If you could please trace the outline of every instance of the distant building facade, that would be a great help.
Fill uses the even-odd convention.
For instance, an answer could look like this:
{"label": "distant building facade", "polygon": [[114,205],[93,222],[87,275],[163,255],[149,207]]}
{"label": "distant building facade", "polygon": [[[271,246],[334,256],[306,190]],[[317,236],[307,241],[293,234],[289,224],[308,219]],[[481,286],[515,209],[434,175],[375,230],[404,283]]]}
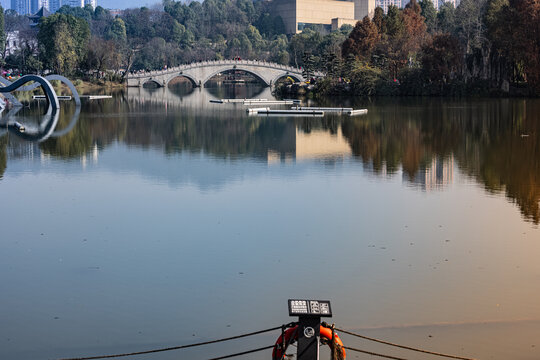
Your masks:
{"label": "distant building facade", "polygon": [[[432,0],[433,4],[438,11],[442,5],[446,2],[451,3],[454,7],[455,8],[459,5],[460,1],[461,0]],[[399,7],[403,7],[407,4],[408,4],[410,0],[403,0],[402,4],[399,5],[393,4]],[[381,3],[386,2],[397,2],[393,0],[376,0]],[[386,12],[388,10],[381,6],[385,11]]]}
{"label": "distant building facade", "polygon": [[97,6],[97,0],[85,0],[84,2],[85,6],[87,5],[91,5],[94,10]]}
{"label": "distant building facade", "polygon": [[108,9],[110,14],[113,17],[120,16],[125,12],[121,9]]}
{"label": "distant building facade", "polygon": [[433,2],[437,10],[446,2],[451,3],[454,7],[455,9],[459,4],[460,0],[434,0]]}
{"label": "distant building facade", "polygon": [[11,9],[18,13],[20,15],[25,15],[30,14],[31,10],[30,6],[30,0],[11,0]]}
{"label": "distant building facade", "polygon": [[35,50],[33,55],[37,55],[38,44],[36,36],[31,35],[30,37],[28,33],[23,34],[18,30],[13,31],[6,32],[5,49],[4,56],[8,56],[13,54],[17,51],[21,49],[25,45],[30,48]]}
{"label": "distant building facade", "polygon": [[61,6],[61,0],[49,0],[49,10],[53,13],[57,11]]}
{"label": "distant building facade", "polygon": [[6,33],[5,50],[5,56],[7,56],[11,55],[21,48],[19,35],[19,31],[17,30],[15,31],[11,31]]}
{"label": "distant building facade", "polygon": [[84,0],[61,0],[61,6],[65,6],[66,5],[72,7],[84,7]]}
{"label": "distant building facade", "polygon": [[407,181],[417,186],[425,191],[430,191],[446,187],[452,184],[454,180],[454,156],[443,158],[437,157],[432,159],[431,163],[426,164],[425,168],[419,170],[413,178],[411,178],[403,172],[402,176],[404,181]]}
{"label": "distant building facade", "polygon": [[42,8],[49,10],[49,0],[11,0],[11,9],[15,11],[20,15],[25,15],[34,14],[38,12]]}
{"label": "distant building facade", "polygon": [[[83,7],[86,5],[91,5],[95,9],[97,6],[97,0],[31,0],[34,1],[39,1],[45,3],[46,1],[47,6],[43,5],[52,13],[56,12],[60,8],[65,5],[73,7]],[[21,1],[19,0],[11,0],[14,1]],[[36,11],[40,9],[38,8]]]}
{"label": "distant building facade", "polygon": [[[384,13],[387,13],[388,11],[388,7],[392,5],[397,7],[401,9],[404,4],[402,4],[402,0],[376,0],[376,5],[377,7],[381,7],[384,11]],[[409,2],[407,1],[406,1],[407,3]],[[434,0],[437,1],[439,0]]]}
{"label": "distant building facade", "polygon": [[31,14],[35,14],[36,13],[42,8],[49,10],[49,0],[31,0],[30,5],[31,3],[30,9],[31,7]]}
{"label": "distant building facade", "polygon": [[357,21],[367,16],[372,16],[375,8],[375,0],[358,0],[350,1],[328,0],[272,0],[273,13],[282,17],[287,35],[301,32],[307,25],[317,25],[321,26],[328,31],[334,30],[344,24],[355,25]]}

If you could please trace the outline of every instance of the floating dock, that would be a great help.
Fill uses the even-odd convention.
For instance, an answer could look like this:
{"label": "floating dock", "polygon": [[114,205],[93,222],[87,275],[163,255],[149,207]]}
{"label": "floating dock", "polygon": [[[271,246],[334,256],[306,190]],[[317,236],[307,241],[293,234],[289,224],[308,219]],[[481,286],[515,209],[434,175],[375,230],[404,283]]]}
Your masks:
{"label": "floating dock", "polygon": [[213,100],[215,99],[210,100],[210,103],[216,103],[220,104],[227,103],[243,103],[247,101],[252,102],[266,102],[269,100],[267,99],[248,99],[242,98],[244,99],[221,99]]}
{"label": "floating dock", "polygon": [[289,110],[285,110],[265,108],[249,108],[246,113],[253,115],[255,114],[260,115],[268,115],[291,116],[324,116],[324,111],[316,110],[295,110],[293,109]]}
{"label": "floating dock", "polygon": [[315,111],[323,111],[326,113],[333,113],[346,114],[350,116],[363,115],[368,113],[368,109],[358,109],[356,110],[352,108],[345,108],[323,107],[300,107],[296,106],[291,108],[293,110],[299,110],[306,111],[310,110]]}
{"label": "floating dock", "polygon": [[[45,100],[47,99],[45,95],[33,95],[32,98],[34,100]],[[63,100],[67,101],[72,99],[72,96],[57,96],[58,100]]]}
{"label": "floating dock", "polygon": [[360,109],[356,110],[353,110],[348,112],[348,115],[352,116],[359,115],[363,115],[368,113],[368,110],[366,109]]}
{"label": "floating dock", "polygon": [[213,103],[221,104],[228,103],[241,103],[246,106],[255,105],[299,105],[301,100],[291,99],[279,100],[257,99],[213,99],[208,102]]}
{"label": "floating dock", "polygon": [[[80,98],[88,99],[89,100],[110,99],[113,97],[110,95],[80,95]],[[32,99],[37,100],[43,100],[47,99],[45,95],[34,95],[33,94]],[[56,97],[60,100],[68,101],[72,99],[72,96],[58,96]]]}
{"label": "floating dock", "polygon": [[109,99],[113,98],[112,97],[111,95],[80,95],[80,97],[85,99],[92,100]]}
{"label": "floating dock", "polygon": [[249,100],[245,100],[244,102],[243,100],[243,105],[249,106],[250,105],[289,105],[300,104],[300,100],[268,100],[264,101],[256,100],[255,101]]}

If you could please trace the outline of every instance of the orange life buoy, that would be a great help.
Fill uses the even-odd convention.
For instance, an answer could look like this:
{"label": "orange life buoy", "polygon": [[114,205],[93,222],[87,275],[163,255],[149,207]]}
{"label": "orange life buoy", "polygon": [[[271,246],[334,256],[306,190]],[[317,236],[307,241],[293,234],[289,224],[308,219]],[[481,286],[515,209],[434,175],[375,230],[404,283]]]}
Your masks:
{"label": "orange life buoy", "polygon": [[[297,334],[298,325],[297,325],[284,331],[284,334],[280,335],[275,344],[273,349],[272,356],[272,360],[281,360],[283,355],[287,348],[287,346],[294,342],[298,339],[298,332]],[[331,348],[332,344],[332,329],[320,325],[320,334],[321,338],[327,340],[327,343]],[[335,343],[337,346],[336,350],[341,351],[342,359],[346,359],[346,353],[342,342],[336,332],[334,330],[335,338]],[[286,348],[282,348],[284,343]]]}

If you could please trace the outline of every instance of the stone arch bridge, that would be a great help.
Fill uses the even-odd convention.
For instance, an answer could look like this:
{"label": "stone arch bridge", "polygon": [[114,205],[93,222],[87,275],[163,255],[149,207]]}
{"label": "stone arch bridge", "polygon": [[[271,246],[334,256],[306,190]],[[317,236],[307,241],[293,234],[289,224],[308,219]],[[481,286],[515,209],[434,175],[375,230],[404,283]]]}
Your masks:
{"label": "stone arch bridge", "polygon": [[[190,80],[195,87],[204,86],[206,82],[216,75],[227,71],[240,70],[251,74],[258,78],[268,86],[272,86],[281,78],[289,76],[298,81],[305,81],[301,69],[275,63],[253,60],[218,60],[216,61],[206,61],[182,65],[180,66],[163,70],[131,74],[127,75],[127,85],[131,87],[141,87],[146,83],[153,82],[162,87],[166,87],[171,80],[177,77],[184,77]],[[323,76],[319,72],[315,76]]]}

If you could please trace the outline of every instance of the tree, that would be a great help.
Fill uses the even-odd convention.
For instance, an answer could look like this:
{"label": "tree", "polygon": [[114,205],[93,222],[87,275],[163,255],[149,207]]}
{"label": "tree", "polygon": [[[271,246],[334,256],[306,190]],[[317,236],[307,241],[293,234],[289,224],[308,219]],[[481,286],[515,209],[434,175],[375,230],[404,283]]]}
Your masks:
{"label": "tree", "polygon": [[402,15],[405,39],[403,46],[405,46],[409,56],[418,51],[425,40],[427,27],[425,23],[425,19],[421,14],[421,7],[415,0],[411,0],[406,6],[402,13]]}
{"label": "tree", "polygon": [[75,17],[81,18],[86,20],[88,24],[92,21],[92,19],[94,12],[92,6],[88,5],[84,7],[71,6],[67,5],[64,5],[58,9],[56,13],[59,14],[71,15]]}
{"label": "tree", "polygon": [[463,73],[466,82],[469,77],[487,79],[489,73],[492,44],[489,40],[485,20],[488,0],[462,0],[455,12],[456,28],[456,34],[464,50],[464,62],[467,66],[463,67]]}
{"label": "tree", "polygon": [[437,24],[438,29],[442,32],[450,33],[454,33],[455,27],[455,10],[454,5],[450,2],[444,2],[440,7],[437,16]]}
{"label": "tree", "polygon": [[510,75],[510,80],[516,81],[525,81],[540,94],[540,3],[535,0],[490,0],[487,5],[486,20],[489,36],[492,40],[498,53],[506,60],[507,70]]}
{"label": "tree", "polygon": [[315,70],[315,58],[311,52],[305,51],[303,55],[302,60],[303,64],[302,75],[307,80],[311,79]]}
{"label": "tree", "polygon": [[124,21],[120,18],[115,18],[109,27],[106,31],[105,37],[109,40],[113,40],[120,44],[124,44],[127,42],[127,38],[126,27]]}
{"label": "tree", "polygon": [[53,70],[61,74],[71,74],[76,71],[80,64],[85,58],[88,43],[90,36],[90,31],[88,22],[83,19],[64,14],[55,14],[43,19],[39,27],[38,40],[41,50],[41,55],[45,68]]}
{"label": "tree", "polygon": [[456,74],[462,57],[459,44],[456,38],[449,34],[440,34],[434,36],[431,43],[428,44],[423,47],[422,66],[424,70],[428,75],[431,81],[437,83],[444,84]]}
{"label": "tree", "polygon": [[372,22],[368,16],[367,16],[356,24],[349,36],[342,45],[342,55],[345,59],[350,53],[357,57],[365,59],[369,61],[372,52],[380,37],[376,25]]}
{"label": "tree", "polygon": [[5,59],[7,55],[6,52],[6,44],[7,37],[9,33],[18,32],[26,32],[30,30],[30,24],[29,20],[27,16],[21,16],[13,10],[9,9],[4,12],[4,34],[5,36],[3,45],[0,49],[1,49],[1,54],[2,59]]}
{"label": "tree", "polygon": [[88,46],[88,50],[85,64],[87,69],[93,71],[96,78],[100,78],[104,76],[107,71],[113,69],[117,69],[121,60],[121,48],[119,48],[117,42],[113,40],[107,40],[94,36],[90,40]]}
{"label": "tree", "polygon": [[514,40],[512,44],[515,56],[514,60],[522,64],[525,76],[525,80],[540,94],[540,1],[536,0],[509,0],[509,8],[512,14],[512,29],[515,29],[512,33]]}
{"label": "tree", "polygon": [[383,26],[386,30],[386,34],[390,37],[399,37],[404,29],[403,20],[401,16],[399,8],[393,5],[388,6],[388,11],[386,17],[384,18],[384,22]]}
{"label": "tree", "polygon": [[309,28],[306,28],[302,33],[294,35],[291,39],[289,43],[289,48],[292,58],[293,64],[297,67],[304,65],[302,60],[304,53],[308,52],[312,53],[314,49],[318,48],[319,45],[322,40],[322,37],[320,33]]}
{"label": "tree", "polygon": [[427,32],[431,33],[435,32],[437,28],[437,11],[432,0],[420,0],[419,4],[421,8],[421,15],[425,18],[425,22],[427,26]]}
{"label": "tree", "polygon": [[376,27],[380,35],[386,32],[385,28],[384,27],[384,10],[380,7],[376,7],[374,11],[373,20],[372,20]]}
{"label": "tree", "polygon": [[36,58],[36,54],[38,54],[39,50],[35,40],[36,38],[36,32],[33,28],[29,27],[17,30],[18,44],[18,49],[13,53],[6,57],[6,62],[12,67],[16,67],[23,73],[39,73],[43,68],[42,62]]}
{"label": "tree", "polygon": [[456,33],[464,45],[466,54],[470,54],[476,48],[482,48],[486,39],[486,29],[484,21],[487,5],[487,0],[462,0],[455,12]]}

